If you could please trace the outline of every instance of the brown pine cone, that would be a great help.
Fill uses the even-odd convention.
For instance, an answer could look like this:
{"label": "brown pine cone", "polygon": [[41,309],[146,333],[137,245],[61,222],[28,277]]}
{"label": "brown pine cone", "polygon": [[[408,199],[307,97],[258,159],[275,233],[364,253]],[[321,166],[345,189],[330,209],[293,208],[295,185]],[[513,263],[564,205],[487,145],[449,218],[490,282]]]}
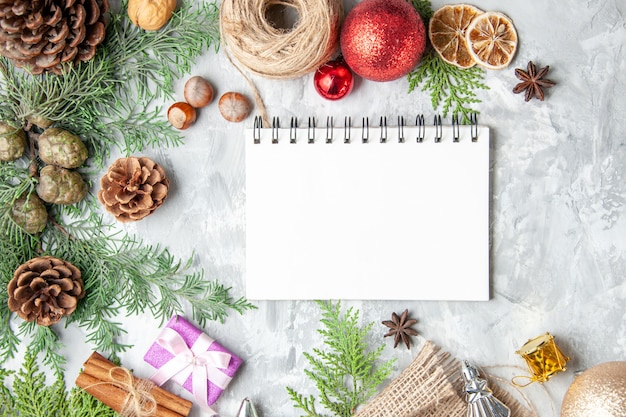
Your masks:
{"label": "brown pine cone", "polygon": [[90,60],[95,54],[96,48],[105,38],[106,31],[104,14],[108,11],[109,5],[108,0],[0,0],[0,54],[10,59],[19,67],[26,67],[34,74],[40,74],[45,71],[51,71],[60,75],[63,63],[71,63]]}
{"label": "brown pine cone", "polygon": [[46,256],[32,259],[18,267],[8,285],[8,291],[9,297],[8,304],[10,311],[15,312],[23,319],[30,322],[35,321],[38,325],[49,326],[60,321],[62,317],[71,315],[76,309],[78,301],[85,296],[85,292],[80,270],[69,262],[50,256]]}
{"label": "brown pine cone", "polygon": [[105,209],[114,215],[118,221],[123,222],[137,221],[149,215],[161,206],[167,195],[169,185],[169,181],[163,168],[147,157],[130,157],[118,159],[110,166],[108,172],[101,178],[101,189],[98,194],[99,201],[104,205]]}

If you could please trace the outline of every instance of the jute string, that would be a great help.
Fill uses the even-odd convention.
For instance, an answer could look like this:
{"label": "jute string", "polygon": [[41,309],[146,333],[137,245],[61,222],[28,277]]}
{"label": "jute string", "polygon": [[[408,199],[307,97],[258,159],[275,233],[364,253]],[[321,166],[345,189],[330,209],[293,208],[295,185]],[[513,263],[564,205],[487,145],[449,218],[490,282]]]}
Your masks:
{"label": "jute string", "polygon": [[[128,393],[121,407],[120,417],[151,417],[156,415],[157,403],[151,391],[156,385],[150,380],[138,378],[134,379],[132,374],[128,369],[121,367],[115,367],[109,370],[109,376],[112,380],[90,385],[84,388],[84,390],[100,385],[112,385]],[[118,378],[113,374],[117,371],[121,371],[124,374],[122,378]]]}
{"label": "jute string", "polygon": [[[489,380],[498,382],[498,384],[491,384],[490,387],[494,393],[494,395],[507,404],[507,398],[513,398],[512,394],[501,387],[504,386],[514,389],[523,399],[527,406],[525,409],[529,414],[519,415],[523,417],[527,415],[530,417],[536,417],[538,414],[536,409],[530,400],[520,388],[520,386],[492,373],[485,372],[485,374]],[[498,370],[496,369],[509,370],[524,371],[522,367],[507,365],[493,365],[484,367],[484,369],[491,370]],[[550,406],[552,416],[555,417],[556,413],[555,406],[546,389],[542,384],[538,384],[546,398],[546,402],[548,402]]]}
{"label": "jute string", "polygon": [[[467,412],[467,405],[463,393],[464,383],[461,374],[461,366],[459,361],[451,357],[447,352],[443,352],[431,342],[427,341],[422,349],[410,365],[378,395],[357,412],[356,417],[465,417]],[[511,416],[518,417],[538,417],[535,412],[529,410],[516,400],[511,394],[494,384],[490,385],[495,396],[506,404],[511,409]]]}
{"label": "jute string", "polygon": [[[221,38],[236,61],[250,71],[267,78],[283,79],[296,78],[313,71],[330,59],[337,47],[340,26],[343,18],[343,4],[341,0],[223,0],[220,10],[220,26]],[[299,17],[292,28],[277,28],[268,17],[268,12],[275,7],[293,8]]]}

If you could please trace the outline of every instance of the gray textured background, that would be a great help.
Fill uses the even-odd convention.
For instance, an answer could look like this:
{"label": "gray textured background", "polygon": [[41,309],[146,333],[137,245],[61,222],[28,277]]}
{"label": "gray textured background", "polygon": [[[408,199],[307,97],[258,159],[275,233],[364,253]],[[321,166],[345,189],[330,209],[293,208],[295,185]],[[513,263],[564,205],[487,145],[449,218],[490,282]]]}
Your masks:
{"label": "gray textured background", "polygon": [[[417,353],[423,340],[430,339],[459,358],[467,358],[480,365],[525,366],[515,351],[528,339],[550,330],[565,353],[572,358],[566,373],[559,374],[541,387],[538,383],[524,390],[542,417],[550,417],[557,410],[575,372],[605,361],[626,360],[626,259],[625,176],[626,158],[626,91],[624,50],[626,5],[622,0],[588,1],[579,0],[506,2],[478,0],[473,4],[484,10],[502,11],[514,20],[520,39],[517,55],[509,69],[487,72],[486,82],[491,89],[480,93],[479,122],[492,128],[491,278],[493,298],[487,302],[342,302],[361,310],[364,323],[388,319],[393,311],[410,310],[420,335],[413,350],[392,349],[392,341],[387,337],[384,358],[398,358],[397,376]],[[143,153],[162,163],[173,181],[167,203],[145,221],[123,227],[152,243],[166,244],[181,259],[196,253],[196,267],[205,268],[206,276],[232,286],[233,297],[243,296],[245,276],[245,180],[243,130],[253,124],[252,116],[240,124],[228,124],[220,116],[215,103],[199,112],[199,121],[185,133],[187,143],[175,149],[147,150]],[[258,309],[241,316],[232,313],[225,324],[211,323],[203,330],[242,357],[246,363],[216,405],[222,417],[234,416],[243,397],[250,396],[261,416],[297,416],[283,387],[289,385],[306,394],[314,388],[302,371],[307,365],[302,353],[320,345],[317,306],[311,302],[258,302]],[[252,77],[265,101],[270,116],[324,119],[328,116],[377,119],[381,116],[413,118],[418,114],[433,115],[428,95],[420,92],[409,93],[406,79],[383,83],[359,80],[350,96],[338,102],[325,101],[313,89],[312,74],[293,80],[278,81]],[[123,318],[130,333],[122,341],[136,346],[121,357],[124,365],[147,377],[152,369],[140,359],[159,331],[158,324],[148,316]],[[512,69],[525,66],[529,59],[552,68],[549,78],[557,82],[544,103],[535,100],[526,104],[522,96],[510,92],[517,80]],[[193,72],[212,81],[218,94],[237,90],[251,96],[251,90],[222,53],[209,52],[199,60]],[[68,381],[72,381],[90,350],[77,330],[69,329],[61,334],[68,347]],[[386,328],[376,324],[372,342],[379,345]],[[508,379],[517,372],[501,367],[501,375]],[[177,85],[177,96],[182,100],[183,79]],[[174,392],[188,395],[175,386],[168,386]],[[433,1],[435,10],[445,2]],[[345,1],[348,10],[356,1]],[[205,415],[195,409],[193,416]]]}

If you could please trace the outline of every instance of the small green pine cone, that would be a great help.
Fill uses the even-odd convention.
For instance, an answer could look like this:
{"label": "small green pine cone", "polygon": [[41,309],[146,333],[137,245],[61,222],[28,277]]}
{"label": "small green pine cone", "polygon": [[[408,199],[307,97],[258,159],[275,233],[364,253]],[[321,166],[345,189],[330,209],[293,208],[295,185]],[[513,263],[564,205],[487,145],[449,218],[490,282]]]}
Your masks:
{"label": "small green pine cone", "polygon": [[48,128],[38,138],[39,156],[44,163],[70,169],[79,167],[84,163],[88,156],[87,148],[78,136],[68,131],[58,128]]}
{"label": "small green pine cone", "polygon": [[41,199],[49,203],[56,204],[63,204],[67,205],[76,203],[82,200],[88,192],[88,187],[79,172],[69,170],[58,166],[48,165],[41,169],[40,173],[39,182],[36,189],[37,193]]}
{"label": "small green pine cone", "polygon": [[4,122],[0,122],[0,161],[5,162],[13,161],[19,158],[23,155],[26,148],[26,134],[22,129],[16,128]]}
{"label": "small green pine cone", "polygon": [[29,234],[35,234],[43,231],[46,226],[48,218],[48,214],[44,203],[35,193],[30,193],[19,198],[14,202],[11,211],[11,218]]}

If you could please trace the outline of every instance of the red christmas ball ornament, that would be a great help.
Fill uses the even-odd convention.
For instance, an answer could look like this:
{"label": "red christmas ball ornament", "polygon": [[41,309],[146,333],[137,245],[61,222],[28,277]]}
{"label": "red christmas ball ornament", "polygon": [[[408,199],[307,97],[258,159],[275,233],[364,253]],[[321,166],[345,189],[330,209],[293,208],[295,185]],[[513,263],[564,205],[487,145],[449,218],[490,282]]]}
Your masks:
{"label": "red christmas ball ornament", "polygon": [[353,88],[354,80],[352,72],[350,68],[341,57],[339,59],[330,61],[318,68],[314,76],[314,86],[317,92],[323,97],[329,100],[337,100],[342,98],[349,94]]}
{"label": "red christmas ball ornament", "polygon": [[351,10],[346,17],[342,26],[340,36],[340,43],[343,56],[346,62],[354,72],[364,78],[375,81],[391,81],[407,75],[419,62],[425,49],[427,36],[424,23],[415,8],[405,0],[364,0]]}

